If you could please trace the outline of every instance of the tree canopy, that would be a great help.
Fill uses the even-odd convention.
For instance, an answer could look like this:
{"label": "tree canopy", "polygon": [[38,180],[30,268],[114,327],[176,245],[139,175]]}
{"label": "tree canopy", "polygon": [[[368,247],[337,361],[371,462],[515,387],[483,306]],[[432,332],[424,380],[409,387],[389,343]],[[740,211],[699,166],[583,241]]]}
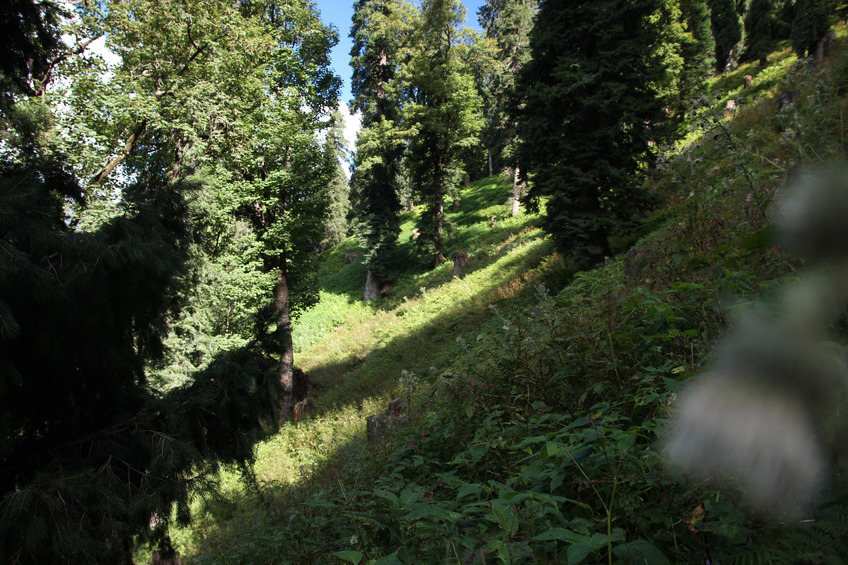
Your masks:
{"label": "tree canopy", "polygon": [[[0,560],[11,563],[86,562],[129,563],[133,537],[169,550],[168,526],[173,514],[183,524],[190,519],[189,493],[214,487],[220,464],[236,464],[248,472],[254,441],[274,428],[293,396],[290,316],[317,299],[314,270],[325,219],[328,186],[335,157],[316,136],[336,103],[338,80],[328,69],[328,49],[336,39],[309,4],[165,2],[137,1],[78,5],[64,19],[72,47],[58,41],[60,9],[51,4],[11,6],[25,33],[4,35],[4,50],[23,54],[2,71],[4,162],[0,171],[0,244],[5,250],[0,271],[0,386],[3,409],[0,454]],[[238,264],[243,278],[230,281],[230,294],[197,295],[221,277],[226,264]],[[234,332],[242,338],[198,350],[186,328],[206,336]],[[110,66],[84,49],[101,36],[121,61]],[[180,360],[191,360],[164,389],[149,380],[156,367],[171,366],[159,374],[172,378]]]}

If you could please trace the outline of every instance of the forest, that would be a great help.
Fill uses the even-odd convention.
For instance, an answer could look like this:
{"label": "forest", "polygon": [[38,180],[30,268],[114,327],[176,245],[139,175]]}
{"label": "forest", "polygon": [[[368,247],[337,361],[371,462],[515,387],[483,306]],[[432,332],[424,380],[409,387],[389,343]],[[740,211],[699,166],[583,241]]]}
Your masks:
{"label": "forest", "polygon": [[[488,0],[472,15],[459,0],[355,0],[349,30],[328,25],[312,0],[5,0],[0,12],[0,564],[203,564],[594,563],[842,563],[848,561],[848,420],[848,243],[848,125],[848,3],[832,0]],[[352,100],[342,100],[342,80],[331,67],[331,49],[349,32]],[[354,148],[343,137],[345,104],[362,120]]]}

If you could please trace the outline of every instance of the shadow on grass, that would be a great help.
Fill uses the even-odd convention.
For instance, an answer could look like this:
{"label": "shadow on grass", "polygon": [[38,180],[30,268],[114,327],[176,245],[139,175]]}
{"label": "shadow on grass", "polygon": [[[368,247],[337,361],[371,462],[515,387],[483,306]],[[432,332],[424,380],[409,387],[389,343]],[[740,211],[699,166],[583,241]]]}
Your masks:
{"label": "shadow on grass", "polygon": [[[337,541],[338,520],[350,519],[344,508],[324,509],[310,497],[338,488],[354,497],[380,474],[379,460],[394,447],[392,442],[378,447],[369,445],[365,437],[366,417],[385,410],[388,402],[397,393],[402,370],[413,372],[425,383],[453,366],[463,353],[463,343],[475,344],[478,334],[499,331],[502,315],[510,316],[534,301],[536,286],[548,273],[541,266],[550,252],[549,246],[540,242],[532,248],[503,259],[497,272],[504,275],[495,284],[475,292],[472,286],[465,295],[457,295],[453,303],[426,305],[440,311],[415,329],[393,337],[358,357],[309,367],[308,373],[317,386],[316,403],[320,412],[314,419],[284,426],[274,447],[289,460],[278,469],[286,469],[297,477],[269,476],[265,471],[262,499],[257,492],[234,492],[228,503],[208,505],[198,527],[200,536],[191,542],[197,555],[192,563],[222,562],[323,563],[337,547],[321,544],[322,539]],[[347,418],[346,425],[357,430],[342,441],[327,441],[328,430],[342,418]],[[311,449],[302,469],[292,470],[292,463],[300,449]],[[427,410],[426,405],[417,404],[412,413],[420,415]],[[499,313],[487,307],[498,302]],[[529,239],[530,245],[541,236]]]}

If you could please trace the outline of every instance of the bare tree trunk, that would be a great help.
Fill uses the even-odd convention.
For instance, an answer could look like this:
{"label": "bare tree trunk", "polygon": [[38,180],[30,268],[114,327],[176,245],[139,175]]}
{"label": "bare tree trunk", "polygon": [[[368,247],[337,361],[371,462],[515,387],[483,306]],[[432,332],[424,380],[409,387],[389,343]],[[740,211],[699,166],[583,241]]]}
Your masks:
{"label": "bare tree trunk", "polygon": [[286,277],[285,262],[285,257],[282,257],[278,273],[278,278],[275,288],[275,300],[278,330],[280,337],[281,358],[280,363],[280,382],[282,386],[281,409],[280,418],[281,422],[291,418],[293,413],[294,400],[293,363],[293,345],[289,293]]}
{"label": "bare tree trunk", "polygon": [[519,167],[518,165],[514,168],[513,179],[513,190],[512,213],[513,218],[518,215],[520,210],[520,198],[521,198],[519,182]]}
{"label": "bare tree trunk", "polygon": [[493,174],[493,153],[491,148],[489,148],[488,151],[488,166],[489,176],[491,177]]}
{"label": "bare tree trunk", "polygon": [[364,296],[364,301],[369,301],[378,297],[379,291],[380,286],[379,281],[370,268],[367,272],[367,277],[365,285]]}

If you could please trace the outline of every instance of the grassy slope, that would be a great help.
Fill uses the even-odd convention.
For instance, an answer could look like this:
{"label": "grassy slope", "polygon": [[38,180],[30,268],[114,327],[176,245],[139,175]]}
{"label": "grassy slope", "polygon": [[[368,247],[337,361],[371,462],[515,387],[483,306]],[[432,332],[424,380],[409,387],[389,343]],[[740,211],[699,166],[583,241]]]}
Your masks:
{"label": "grassy slope", "polygon": [[[713,81],[705,120],[669,158],[653,179],[653,188],[668,197],[664,224],[639,242],[644,254],[635,280],[624,276],[625,258],[617,257],[595,271],[581,274],[555,298],[541,298],[534,289],[540,281],[553,288],[569,271],[527,214],[508,218],[508,185],[494,178],[476,183],[462,193],[460,210],[450,212],[452,249],[468,248],[471,261],[463,276],[452,277],[450,263],[428,272],[413,263],[412,214],[404,217],[401,252],[408,265],[389,296],[366,306],[359,299],[365,273],[361,262],[342,264],[346,242],[324,255],[321,276],[323,287],[321,304],[301,317],[296,330],[296,361],[317,382],[319,414],[305,423],[285,426],[277,436],[257,448],[256,472],[266,504],[229,478],[231,504],[212,504],[193,530],[177,533],[175,540],[198,563],[233,562],[293,562],[298,559],[333,562],[328,552],[348,548],[368,560],[399,544],[353,528],[356,518],[334,523],[320,508],[374,510],[360,496],[389,473],[412,490],[461,478],[463,471],[448,464],[452,458],[479,465],[479,452],[465,445],[469,432],[486,445],[481,474],[500,485],[529,482],[522,467],[508,462],[513,453],[502,446],[509,422],[527,420],[521,434],[537,428],[559,433],[515,407],[532,400],[545,417],[579,410],[595,401],[616,402],[615,393],[602,392],[617,382],[628,395],[663,395],[659,385],[643,386],[648,379],[678,379],[693,373],[706,361],[722,325],[724,289],[756,298],[759,289],[793,269],[790,260],[778,250],[762,246],[757,234],[769,224],[770,203],[788,174],[801,164],[843,158],[846,73],[848,58],[841,43],[826,68],[815,73],[797,68],[787,48],[772,55],[769,68],[746,65]],[[397,452],[413,457],[403,445],[375,450],[364,445],[365,417],[381,411],[392,396],[421,390],[423,383],[438,383],[414,409],[413,419],[432,433],[443,433],[449,454],[420,451],[423,468],[414,477],[397,470]],[[440,507],[496,525],[464,546],[466,554],[496,536],[499,523],[506,541],[488,551],[495,554],[517,539],[507,516],[458,506],[463,490],[453,490]],[[481,398],[508,406],[494,437],[473,409],[456,432],[448,411],[478,406]],[[443,372],[496,380],[497,394],[477,398],[467,389],[455,404]],[[794,107],[776,114],[773,98],[787,89],[802,91]],[[628,418],[644,409],[646,422],[661,416],[662,406],[644,401]],[[723,120],[724,101],[730,97],[743,100],[735,115]],[[400,534],[439,517],[401,520]],[[465,477],[454,489],[485,489]],[[743,75],[754,75],[753,88],[742,90]],[[511,439],[517,446],[528,437],[519,435]],[[655,534],[650,543],[662,545]]]}

